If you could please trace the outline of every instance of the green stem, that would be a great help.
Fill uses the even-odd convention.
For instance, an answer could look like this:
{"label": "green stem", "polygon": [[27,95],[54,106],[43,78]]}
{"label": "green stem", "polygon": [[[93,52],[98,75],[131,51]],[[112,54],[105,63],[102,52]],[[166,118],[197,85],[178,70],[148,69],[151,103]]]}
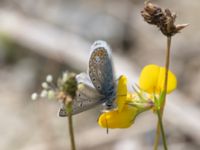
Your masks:
{"label": "green stem", "polygon": [[71,108],[72,107],[71,104],[72,106],[71,102],[69,102],[68,107],[68,123],[69,131],[71,146],[71,150],[76,150],[75,143],[74,135],[73,128],[73,123],[72,119]]}
{"label": "green stem", "polygon": [[[165,67],[165,74],[164,87],[164,91],[163,89],[164,95],[162,101],[161,99],[162,103],[159,109],[160,109],[160,114],[161,120],[163,115],[164,109],[166,98],[167,89],[168,73],[170,61],[170,53],[171,41],[171,37],[167,37],[167,47],[166,52]],[[160,124],[158,119],[157,126],[156,135],[154,141],[154,150],[157,150],[158,148],[159,141],[160,137]]]}
{"label": "green stem", "polygon": [[166,150],[168,150],[167,145],[165,133],[162,121],[162,118],[160,110],[157,111],[159,126],[160,124],[160,129],[162,137],[164,148]]}

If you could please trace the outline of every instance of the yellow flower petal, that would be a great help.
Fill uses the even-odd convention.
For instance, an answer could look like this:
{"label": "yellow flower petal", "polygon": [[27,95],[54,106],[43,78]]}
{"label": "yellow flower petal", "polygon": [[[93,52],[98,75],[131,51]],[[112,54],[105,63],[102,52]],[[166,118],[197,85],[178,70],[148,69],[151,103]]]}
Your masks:
{"label": "yellow flower petal", "polygon": [[148,65],[144,67],[140,75],[139,81],[139,85],[141,89],[148,93],[152,93],[156,90],[157,86],[157,82],[160,69],[159,66],[155,65]]}
{"label": "yellow flower petal", "polygon": [[98,123],[101,127],[106,128],[127,128],[131,126],[134,122],[134,120],[137,114],[137,108],[128,106],[125,106],[123,110],[120,113],[118,110],[114,110],[109,112],[106,112],[100,115],[99,120],[98,118]]}
{"label": "yellow flower petal", "polygon": [[127,93],[127,80],[126,76],[122,75],[122,77],[121,75],[118,82],[117,93],[117,100],[116,100],[118,108],[118,111],[121,112],[123,108],[126,101]]}
{"label": "yellow flower petal", "polygon": [[[177,85],[177,82],[176,77],[169,69],[168,74],[168,82],[167,89],[167,93],[169,93],[176,89]],[[160,71],[158,80],[158,84],[157,86],[159,91],[163,91],[164,89],[165,72],[165,68],[164,67],[160,67]]]}
{"label": "yellow flower petal", "polygon": [[[163,91],[164,87],[165,72],[165,68],[164,67],[160,67],[156,65],[151,64],[144,67],[141,73],[139,81],[139,85],[141,89],[148,93],[154,93],[154,92],[159,94],[159,93]],[[168,71],[168,80],[167,93],[169,93],[173,91],[176,88],[177,84],[176,76],[170,71]]]}

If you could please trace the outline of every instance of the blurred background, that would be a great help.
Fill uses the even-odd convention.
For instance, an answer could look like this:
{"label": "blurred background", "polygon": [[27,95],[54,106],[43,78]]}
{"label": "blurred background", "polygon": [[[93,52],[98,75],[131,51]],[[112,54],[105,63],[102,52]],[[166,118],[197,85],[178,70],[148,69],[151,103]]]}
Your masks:
{"label": "blurred background", "polygon": [[[52,74],[56,78],[65,70],[73,71],[78,73],[86,70],[89,56],[90,46],[96,40],[106,40],[111,46],[113,50],[113,61],[117,77],[122,73],[128,76],[130,86],[131,85],[138,82],[138,76],[143,66],[152,63],[160,65],[164,65],[166,38],[153,26],[148,25],[139,14],[143,6],[143,0],[29,0],[0,0],[0,121],[0,150],[70,150],[69,137],[66,118],[58,118],[57,113],[59,106],[56,102],[47,100],[31,101],[30,96],[33,92],[37,92],[41,90],[41,82],[44,81],[47,74]],[[177,13],[177,23],[188,23],[191,25],[178,34],[172,39],[171,70],[177,75],[178,81],[178,87],[176,91],[168,96],[164,120],[170,150],[196,150],[200,149],[200,68],[200,53],[199,49],[200,29],[199,31],[200,22],[198,18],[200,11],[200,4],[199,0],[190,1],[186,0],[177,1],[171,0],[166,1],[152,0],[152,2],[156,3]],[[109,134],[106,134],[106,130],[99,127],[97,123],[97,119],[101,109],[98,107],[80,114],[74,117],[74,124],[77,149],[82,150],[147,150],[153,149],[153,144],[156,127],[156,116],[149,111],[139,116],[131,127],[127,129],[119,129],[109,130]]]}

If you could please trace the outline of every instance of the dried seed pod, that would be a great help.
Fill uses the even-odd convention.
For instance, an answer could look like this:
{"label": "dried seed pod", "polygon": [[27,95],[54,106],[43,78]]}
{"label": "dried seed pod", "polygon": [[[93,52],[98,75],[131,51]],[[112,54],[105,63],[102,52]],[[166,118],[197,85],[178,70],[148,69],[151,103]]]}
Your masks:
{"label": "dried seed pod", "polygon": [[181,24],[175,25],[176,15],[176,14],[171,12],[169,9],[164,9],[166,10],[161,9],[158,5],[153,4],[148,1],[149,2],[145,2],[145,4],[144,8],[141,12],[141,14],[146,22],[153,25],[156,25],[164,35],[169,37],[174,35],[187,26],[189,25],[187,24]]}

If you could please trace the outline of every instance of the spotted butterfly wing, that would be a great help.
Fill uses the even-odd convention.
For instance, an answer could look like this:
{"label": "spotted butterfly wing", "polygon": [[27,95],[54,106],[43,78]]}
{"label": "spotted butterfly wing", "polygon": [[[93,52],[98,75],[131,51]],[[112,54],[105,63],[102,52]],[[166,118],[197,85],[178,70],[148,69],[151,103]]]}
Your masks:
{"label": "spotted butterfly wing", "polygon": [[[82,73],[76,76],[76,77],[78,84],[78,89],[76,92],[76,96],[74,100],[73,98],[72,105],[72,114],[74,115],[94,107],[95,106],[100,104],[104,102],[105,102],[105,97],[97,91],[90,80],[88,75],[86,73]],[[66,107],[64,103],[62,103],[59,112],[59,116],[62,117],[66,117],[67,115]]]}
{"label": "spotted butterfly wing", "polygon": [[90,78],[97,91],[101,94],[105,96],[106,100],[106,105],[109,108],[113,107],[113,102],[116,96],[116,92],[114,76],[112,62],[111,54],[111,50],[107,43],[104,41],[96,41],[91,47],[91,52],[89,62],[89,70],[88,68]]}
{"label": "spotted butterfly wing", "polygon": [[[113,106],[113,100],[115,99],[116,95],[114,79],[112,63],[111,54],[111,50],[107,43],[103,41],[96,41],[91,47],[91,53],[90,55],[88,71],[89,75],[84,73],[79,74],[76,79],[78,83],[79,87],[76,93],[76,96],[72,103],[72,114],[76,114],[91,108],[99,104],[106,102],[107,109],[108,108],[112,108]],[[59,112],[59,116],[63,117],[67,116],[66,108],[64,103],[63,102]]]}

